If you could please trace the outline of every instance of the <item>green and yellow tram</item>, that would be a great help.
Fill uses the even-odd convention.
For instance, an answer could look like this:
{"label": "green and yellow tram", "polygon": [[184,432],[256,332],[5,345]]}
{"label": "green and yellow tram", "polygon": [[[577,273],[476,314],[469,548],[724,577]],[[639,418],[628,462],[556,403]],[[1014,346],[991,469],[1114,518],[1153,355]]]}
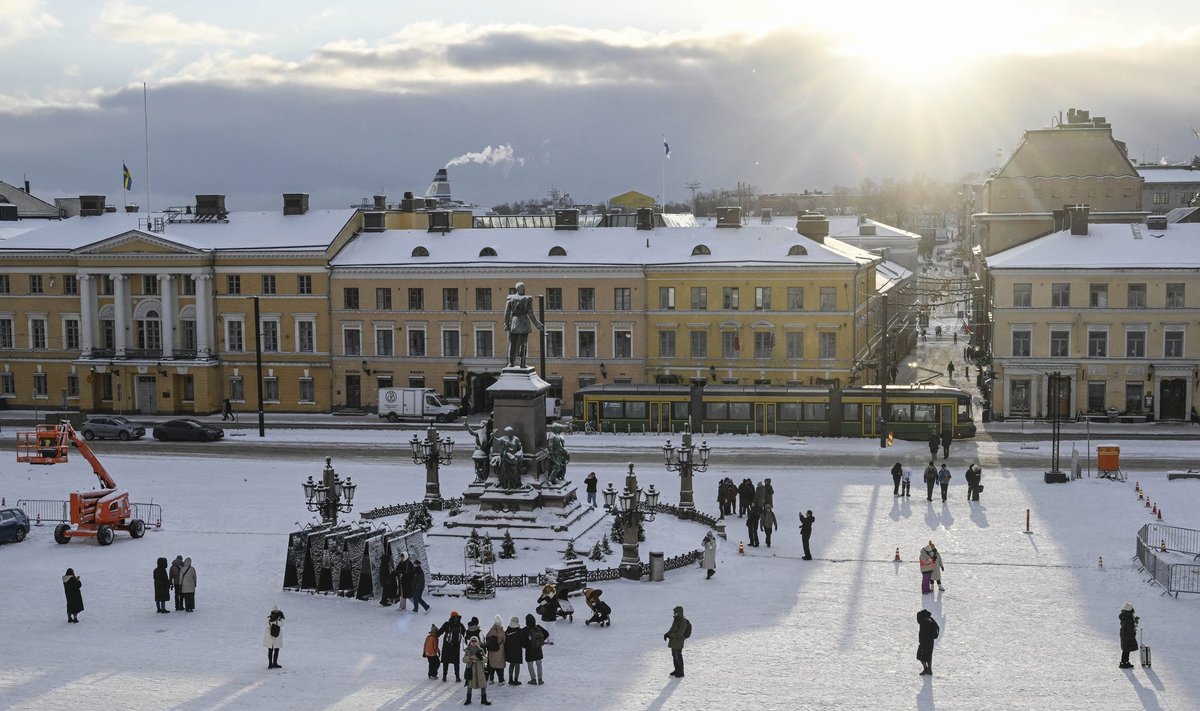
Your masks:
{"label": "green and yellow tram", "polygon": [[[703,387],[699,394],[701,431],[812,436],[873,437],[889,432],[899,439],[925,440],[931,431],[949,429],[955,439],[974,437],[976,431],[970,393],[960,389],[931,385],[893,385],[886,388],[886,409],[882,404],[881,386],[858,386],[839,389],[817,386],[765,386],[712,385]],[[678,432],[688,420],[694,398],[690,388],[682,385],[592,385],[575,392],[574,417],[578,427],[589,425],[595,431]]]}

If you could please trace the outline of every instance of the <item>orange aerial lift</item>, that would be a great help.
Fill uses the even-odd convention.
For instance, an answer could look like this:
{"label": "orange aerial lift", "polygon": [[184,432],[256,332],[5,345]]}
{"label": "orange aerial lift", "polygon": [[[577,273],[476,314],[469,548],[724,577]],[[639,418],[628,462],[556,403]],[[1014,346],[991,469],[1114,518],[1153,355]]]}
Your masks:
{"label": "orange aerial lift", "polygon": [[56,425],[38,425],[34,432],[21,432],[17,434],[17,461],[46,465],[67,462],[69,446],[74,446],[92,466],[93,472],[101,483],[99,490],[70,493],[70,523],[62,523],[55,528],[54,535],[56,543],[65,544],[72,538],[95,538],[100,546],[106,546],[114,542],[114,530],[127,530],[133,538],[141,538],[145,532],[145,524],[141,519],[133,518],[128,492],[117,489],[115,482],[67,419]]}

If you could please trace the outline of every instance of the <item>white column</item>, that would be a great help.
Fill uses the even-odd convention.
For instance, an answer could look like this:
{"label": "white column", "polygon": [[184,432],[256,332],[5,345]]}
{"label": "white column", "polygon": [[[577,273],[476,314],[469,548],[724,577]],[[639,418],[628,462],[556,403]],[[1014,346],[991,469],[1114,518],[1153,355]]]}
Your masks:
{"label": "white column", "polygon": [[209,360],[214,349],[211,345],[212,335],[211,293],[212,285],[212,276],[207,274],[192,276],[196,284],[196,332],[197,360]]}
{"label": "white column", "polygon": [[96,323],[96,301],[95,286],[90,274],[81,273],[76,275],[80,293],[80,335],[82,355],[91,359],[94,346],[94,338]]}
{"label": "white column", "polygon": [[114,288],[115,348],[115,358],[125,358],[128,344],[129,315],[128,315],[130,299],[127,275],[120,274],[112,276]]}
{"label": "white column", "polygon": [[159,290],[162,305],[161,316],[162,346],[162,359],[173,359],[176,339],[176,317],[177,303],[172,274],[158,274],[157,278],[159,282]]}

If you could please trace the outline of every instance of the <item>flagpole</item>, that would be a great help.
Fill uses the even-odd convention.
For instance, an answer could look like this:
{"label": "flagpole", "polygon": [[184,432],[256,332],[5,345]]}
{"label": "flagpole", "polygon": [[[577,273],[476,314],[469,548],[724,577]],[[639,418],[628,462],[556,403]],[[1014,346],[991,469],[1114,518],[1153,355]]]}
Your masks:
{"label": "flagpole", "polygon": [[151,212],[150,197],[150,182],[149,159],[148,117],[147,84],[143,82],[144,133],[145,171],[146,197],[146,207],[147,221]]}

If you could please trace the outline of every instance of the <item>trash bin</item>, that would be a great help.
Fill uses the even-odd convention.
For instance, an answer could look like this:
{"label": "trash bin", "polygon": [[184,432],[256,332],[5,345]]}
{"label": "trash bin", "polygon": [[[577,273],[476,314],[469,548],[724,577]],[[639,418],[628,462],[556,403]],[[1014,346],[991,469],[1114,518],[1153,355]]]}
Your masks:
{"label": "trash bin", "polygon": [[665,566],[664,553],[660,551],[653,551],[649,553],[650,582],[660,582],[664,580],[665,576]]}

